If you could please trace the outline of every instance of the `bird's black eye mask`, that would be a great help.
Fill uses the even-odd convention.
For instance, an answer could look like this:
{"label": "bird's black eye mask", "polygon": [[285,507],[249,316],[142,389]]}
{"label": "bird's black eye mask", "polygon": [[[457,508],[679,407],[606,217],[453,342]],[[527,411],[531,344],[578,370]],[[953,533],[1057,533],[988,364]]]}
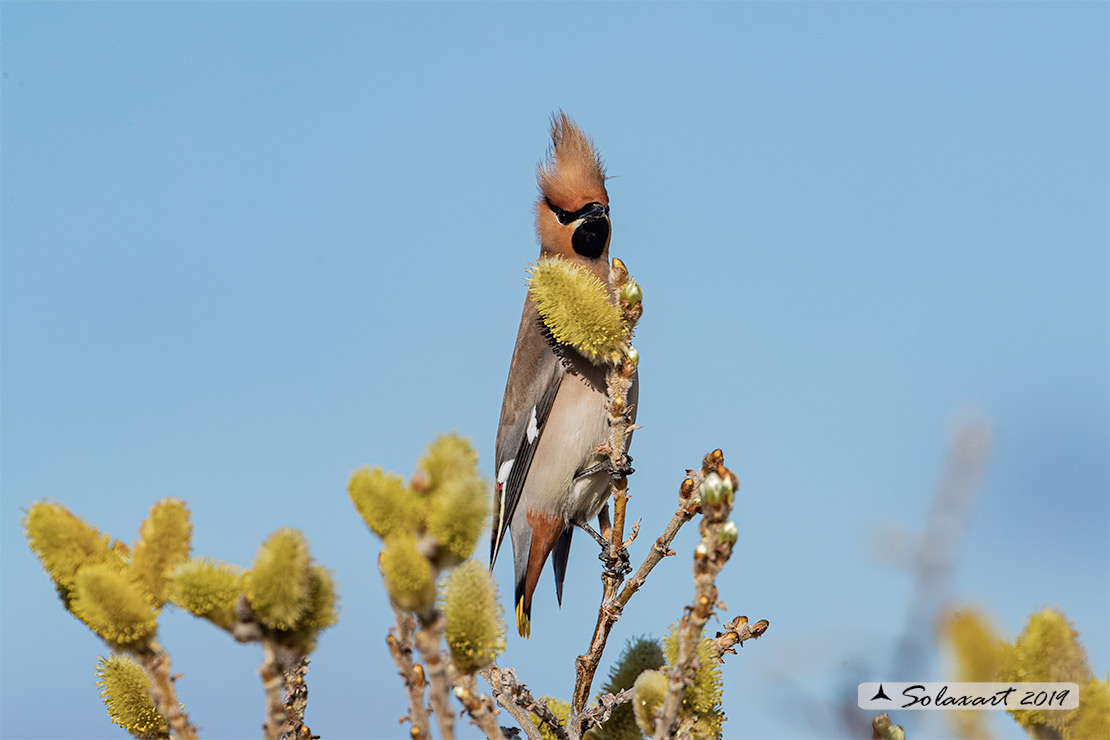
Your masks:
{"label": "bird's black eye mask", "polygon": [[587,204],[578,210],[573,212],[566,211],[553,204],[549,199],[545,199],[548,206],[562,225],[567,225],[581,218],[592,215],[608,215],[609,211],[609,207],[598,202],[592,202]]}

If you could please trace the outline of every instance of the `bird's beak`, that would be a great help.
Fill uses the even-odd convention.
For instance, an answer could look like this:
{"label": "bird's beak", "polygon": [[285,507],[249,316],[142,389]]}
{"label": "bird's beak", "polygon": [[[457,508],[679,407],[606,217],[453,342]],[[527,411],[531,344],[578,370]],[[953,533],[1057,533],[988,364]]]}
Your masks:
{"label": "bird's beak", "polygon": [[597,218],[607,217],[609,210],[608,206],[603,205],[599,203],[597,203],[591,208],[581,215],[580,220],[587,220]]}

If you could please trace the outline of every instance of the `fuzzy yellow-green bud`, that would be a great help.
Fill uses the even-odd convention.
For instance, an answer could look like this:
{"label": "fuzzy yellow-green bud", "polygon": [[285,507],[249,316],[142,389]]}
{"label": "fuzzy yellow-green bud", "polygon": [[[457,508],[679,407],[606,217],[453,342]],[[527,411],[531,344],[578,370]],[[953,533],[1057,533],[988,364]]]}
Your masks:
{"label": "fuzzy yellow-green bud", "polygon": [[[942,640],[947,643],[955,664],[955,679],[964,682],[990,682],[994,680],[1004,645],[984,616],[973,610],[964,610],[947,617],[940,625]],[[986,737],[990,735],[987,725],[987,712],[972,710],[945,712],[946,717],[953,727],[953,735],[957,737]]]}
{"label": "fuzzy yellow-green bud", "polygon": [[694,681],[684,696],[684,706],[689,707],[697,718],[690,734],[695,740],[715,740],[722,735],[724,716],[721,707],[723,696],[723,681],[718,656],[712,640],[704,639],[698,645],[697,656],[701,666],[695,673]]}
{"label": "fuzzy yellow-green bud", "polygon": [[425,502],[406,486],[400,476],[385,472],[381,469],[364,467],[353,474],[348,486],[349,495],[356,508],[370,529],[383,539],[396,532],[416,532],[424,528]]}
{"label": "fuzzy yellow-green bud", "polygon": [[418,462],[418,468],[426,474],[429,493],[434,496],[438,488],[451,481],[461,478],[471,479],[478,476],[478,454],[468,440],[453,432],[438,437],[428,448],[425,454]]}
{"label": "fuzzy yellow-green bud", "polygon": [[131,561],[132,573],[147,592],[155,606],[160,608],[171,598],[170,572],[178,565],[187,559],[191,548],[192,526],[188,510],[184,502],[175,498],[167,498],[155,504],[140,529],[140,537],[134,548]]}
{"label": "fuzzy yellow-green bud", "polygon": [[619,308],[613,304],[607,289],[596,276],[584,268],[559,258],[543,258],[529,272],[529,295],[536,304],[543,322],[556,342],[573,347],[592,362],[618,364],[627,352],[629,336]]}
{"label": "fuzzy yellow-green bud", "polygon": [[73,613],[110,645],[117,647],[140,648],[155,636],[157,624],[157,613],[152,607],[145,594],[125,572],[110,563],[100,563],[82,567],[75,576],[70,607]]}
{"label": "fuzzy yellow-green bud", "polygon": [[398,608],[421,614],[429,612],[434,606],[436,597],[435,576],[430,562],[418,551],[416,537],[410,533],[395,533],[387,538],[379,559],[379,565],[387,591],[392,601]]}
{"label": "fuzzy yellow-green bud", "polygon": [[1061,682],[1085,683],[1091,674],[1084,651],[1078,640],[1078,634],[1061,612],[1051,609],[1045,609],[1031,616],[1023,632],[1003,657],[998,681]]}
{"label": "fuzzy yellow-green bud", "polygon": [[472,674],[482,669],[505,650],[506,627],[495,585],[487,568],[476,560],[468,560],[450,573],[444,590],[441,608],[447,619],[446,638],[455,666],[460,673]]}
{"label": "fuzzy yellow-green bud", "polygon": [[418,474],[428,498],[427,532],[435,538],[441,547],[435,558],[437,567],[449,567],[463,561],[472,554],[487,520],[489,512],[489,492],[478,471],[478,456],[471,444],[455,433],[438,436],[418,463]]}
{"label": "fuzzy yellow-green bud", "polygon": [[320,632],[338,623],[338,599],[333,578],[327,568],[315,564],[309,571],[309,590],[303,615],[294,629],[285,633],[281,638],[283,644],[295,646],[305,654],[311,653],[315,648]]}
{"label": "fuzzy yellow-green bud", "polygon": [[103,534],[74,515],[64,506],[54,503],[41,502],[33,505],[22,519],[28,543],[55,584],[60,595],[68,608],[75,577],[82,566],[99,563],[111,563],[118,569],[126,568],[128,549],[120,542],[113,543],[108,535]]}
{"label": "fuzzy yellow-green bud", "polygon": [[656,715],[661,709],[665,701],[669,686],[669,680],[666,674],[658,670],[649,670],[641,673],[635,682],[632,703],[633,712],[636,723],[642,733],[650,737],[655,735]]}
{"label": "fuzzy yellow-green bud", "polygon": [[[556,717],[565,725],[569,717],[570,703],[557,698],[544,696],[541,699]],[[553,731],[534,714],[529,714],[529,718],[534,726],[544,740],[557,740],[557,737]]]}
{"label": "fuzzy yellow-green bud", "polygon": [[238,567],[209,559],[193,558],[178,566],[172,573],[172,594],[173,602],[195,616],[204,618],[225,629],[230,629],[236,621],[235,604],[239,596],[244,590],[244,579],[242,571]]}
{"label": "fuzzy yellow-green bud", "polygon": [[309,589],[309,571],[310,559],[307,543],[299,531],[289,528],[283,528],[274,533],[260,547],[250,570],[245,576],[245,592],[251,607],[265,625],[276,629],[287,630],[293,629],[305,611]]}
{"label": "fuzzy yellow-green bud", "polygon": [[1087,684],[1080,687],[1079,707],[1068,715],[1065,736],[1066,740],[1080,740],[1088,738],[1110,738],[1110,681],[1093,678]]}
{"label": "fuzzy yellow-green bud", "polygon": [[[720,738],[723,727],[724,715],[720,708],[723,694],[723,681],[717,652],[712,640],[703,638],[699,642],[695,653],[700,666],[695,672],[692,683],[687,687],[684,694],[682,712],[696,718],[691,730],[691,737],[695,740],[713,740]],[[669,665],[673,665],[678,656],[678,624],[672,626],[664,641],[665,654]]]}
{"label": "fuzzy yellow-green bud", "polygon": [[143,740],[152,740],[170,737],[167,723],[154,707],[148,693],[152,683],[144,670],[132,659],[124,656],[114,655],[107,658],[100,657],[96,671],[99,694],[113,722],[123,728],[134,737]]}
{"label": "fuzzy yellow-green bud", "polygon": [[[658,669],[666,663],[662,649],[657,640],[645,637],[638,637],[629,641],[615,664],[611,669],[607,683],[602,687],[602,692],[615,694],[625,689],[632,688],[640,674],[645,671]],[[599,740],[640,740],[642,735],[634,717],[632,703],[626,703],[615,708],[607,721],[597,729],[596,735]]]}
{"label": "fuzzy yellow-green bud", "polygon": [[480,478],[475,476],[450,479],[437,487],[428,519],[427,531],[440,543],[441,548],[436,559],[440,566],[448,567],[464,560],[472,554],[486,525],[489,516],[490,496],[487,486]]}
{"label": "fuzzy yellow-green bud", "polygon": [[328,569],[322,566],[313,566],[309,571],[309,589],[305,611],[297,628],[319,631],[335,625],[338,621],[338,597],[335,587],[334,579]]}
{"label": "fuzzy yellow-green bud", "polygon": [[[1007,646],[1003,649],[996,681],[1005,682],[1073,682],[1083,687],[1092,676],[1085,653],[1078,640],[1078,634],[1062,613],[1052,609],[1044,609],[1030,617],[1025,629],[1012,646]],[[1069,713],[1057,711],[1025,710],[1009,710],[1015,719],[1029,732],[1038,733],[1043,726],[1059,733],[1063,728]]]}
{"label": "fuzzy yellow-green bud", "polygon": [[625,689],[631,688],[640,674],[646,670],[657,669],[664,665],[666,661],[659,641],[648,637],[638,637],[629,640],[617,661],[611,669],[607,683],[603,686],[603,691],[607,693],[617,693]]}
{"label": "fuzzy yellow-green bud", "polygon": [[[965,610],[954,614],[941,624],[941,632],[954,654],[957,680],[964,682],[989,682],[994,681],[1004,645],[984,616],[973,610]],[[968,711],[967,714],[978,715],[982,713]]]}

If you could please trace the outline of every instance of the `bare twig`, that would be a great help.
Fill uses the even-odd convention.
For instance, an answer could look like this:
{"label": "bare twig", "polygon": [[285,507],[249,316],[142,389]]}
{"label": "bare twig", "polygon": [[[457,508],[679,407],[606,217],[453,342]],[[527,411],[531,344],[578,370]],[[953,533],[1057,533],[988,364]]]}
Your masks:
{"label": "bare twig", "polygon": [[[578,659],[578,679],[576,683],[574,696],[581,701],[581,708],[576,712],[573,700],[568,726],[573,737],[581,737],[588,728],[582,722],[593,679],[613,626],[634,594],[644,585],[648,576],[664,557],[675,554],[670,546],[682,526],[689,521],[701,510],[697,492],[705,475],[698,471],[688,470],[679,490],[679,504],[674,515],[665,528],[662,535],[654,542],[643,562],[619,592],[620,581],[615,583],[602,577],[605,588],[597,622],[589,650]],[[610,541],[619,541],[621,534],[614,525]],[[634,532],[639,530],[638,523],[634,527]],[[621,500],[617,499],[615,503],[620,504]]]}
{"label": "bare twig", "polygon": [[[654,740],[664,740],[675,736],[686,686],[691,682],[697,666],[696,650],[705,626],[716,607],[718,593],[715,583],[717,575],[729,558],[735,538],[722,538],[722,532],[732,508],[732,495],[730,491],[718,501],[703,501],[702,508],[703,516],[700,526],[702,539],[695,551],[694,566],[695,598],[680,621],[678,632],[678,653],[669,673],[669,689],[655,727]],[[736,478],[723,464],[723,455],[719,449],[706,456],[702,468],[703,475],[715,473],[724,481],[728,481],[731,491],[736,490]]]}
{"label": "bare twig", "polygon": [[475,724],[479,727],[489,740],[502,740],[504,736],[497,721],[497,711],[490,698],[481,694],[478,690],[476,680],[473,675],[463,675],[455,681],[455,695],[461,702]]}
{"label": "bare twig", "polygon": [[451,678],[449,674],[449,661],[445,660],[440,648],[446,628],[446,617],[439,613],[433,613],[426,621],[422,621],[421,628],[414,634],[414,644],[423,657],[430,688],[429,699],[432,711],[436,714],[437,722],[442,740],[454,740],[454,715],[448,700],[448,695]]}
{"label": "bare twig", "polygon": [[263,733],[265,740],[280,740],[284,734],[286,717],[283,699],[284,678],[275,649],[274,643],[270,640],[263,640],[264,659],[258,670],[261,677],[266,698],[266,711],[263,726]]}
{"label": "bare twig", "polygon": [[317,738],[304,723],[304,714],[307,704],[308,689],[304,677],[308,670],[308,658],[300,648],[283,644],[271,636],[262,639],[264,659],[258,670],[263,682],[266,699],[266,712],[263,728],[265,740],[313,740]]}
{"label": "bare twig", "polygon": [[695,471],[687,471],[687,475],[680,487],[678,508],[662,534],[655,542],[641,565],[625,585],[611,608],[618,612],[622,611],[632,597],[644,584],[648,575],[663,558],[675,554],[669,547],[682,526],[691,519],[701,509],[695,492],[704,476]]}
{"label": "bare twig", "polygon": [[[574,696],[581,704],[573,702],[568,727],[574,737],[579,737],[586,731],[580,724],[594,676],[613,626],[634,594],[642,587],[651,571],[664,557],[674,554],[670,546],[681,527],[700,510],[695,493],[703,475],[690,470],[680,487],[678,508],[662,534],[653,544],[643,562],[634,574],[618,592],[621,582],[603,577],[604,590],[598,618],[588,652],[578,659],[578,679],[576,683]],[[614,524],[611,541],[620,541],[622,535]],[[576,713],[575,706],[580,707]]]}
{"label": "bare twig", "polygon": [[510,668],[500,669],[495,662],[479,673],[486,679],[497,702],[520,724],[520,728],[530,740],[542,740],[542,736],[533,724],[528,714],[532,712],[543,721],[560,740],[567,740],[566,730],[545,703],[534,698],[525,685],[517,681],[514,671]]}
{"label": "bare twig", "polygon": [[584,733],[606,722],[617,707],[632,701],[633,689],[629,688],[615,694],[607,693],[599,697],[598,703],[593,705],[583,713],[583,721]]}
{"label": "bare twig", "polygon": [[161,646],[152,642],[150,646],[135,653],[151,681],[150,696],[155,708],[165,719],[172,734],[180,740],[197,740],[197,731],[178,700],[174,686],[174,679],[170,672],[170,657]]}
{"label": "bare twig", "polygon": [[396,626],[387,637],[387,643],[405,685],[409,703],[409,711],[408,718],[412,725],[415,737],[431,738],[430,723],[424,697],[426,681],[423,667],[413,662],[413,635],[416,625],[415,619],[412,614],[394,607]]}
{"label": "bare twig", "polygon": [[769,627],[769,620],[761,620],[754,624],[750,624],[747,616],[738,616],[731,621],[725,624],[723,632],[718,632],[714,639],[714,643],[718,657],[723,663],[723,657],[726,653],[737,654],[734,645],[741,644],[750,639],[758,639]]}
{"label": "bare twig", "polygon": [[[584,733],[583,718],[594,678],[612,627],[619,617],[619,610],[614,610],[615,599],[626,572],[628,555],[624,540],[624,527],[626,515],[629,460],[625,453],[632,421],[628,395],[635,379],[638,355],[631,352],[620,363],[609,368],[606,375],[610,417],[609,466],[613,473],[612,495],[614,502],[614,519],[609,534],[609,542],[601,556],[607,564],[602,573],[603,594],[593,635],[587,652],[578,657],[575,686],[572,694],[567,726],[570,737],[576,740]],[[622,287],[632,281],[623,262],[614,257],[610,273],[610,285],[615,293],[629,337],[644,308],[639,300],[631,301],[622,295]]]}
{"label": "bare twig", "polygon": [[310,659],[306,656],[302,656],[296,665],[289,667],[284,671],[285,691],[285,700],[284,705],[288,737],[292,740],[318,740],[318,736],[312,734],[310,728],[304,724],[304,714],[307,707],[308,689],[305,677],[309,670]]}

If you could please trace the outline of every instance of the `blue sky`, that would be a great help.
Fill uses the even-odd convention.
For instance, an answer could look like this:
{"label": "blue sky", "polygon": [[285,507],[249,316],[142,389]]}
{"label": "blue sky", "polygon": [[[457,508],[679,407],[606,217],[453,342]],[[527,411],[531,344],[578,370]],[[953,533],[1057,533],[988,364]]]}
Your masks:
{"label": "blue sky", "polygon": [[[375,463],[408,475],[435,434],[456,429],[473,440],[492,479],[494,435],[529,263],[537,254],[530,213],[551,112],[562,107],[592,135],[609,165],[614,254],[624,259],[646,293],[638,336],[642,386],[630,515],[645,521],[631,557],[637,563],[669,517],[684,469],[718,446],[741,479],[740,543],[719,584],[729,612],[772,621],[770,632],[725,665],[726,738],[842,737],[830,710],[859,680],[944,680],[946,664],[934,654],[920,676],[886,675],[910,599],[912,580],[897,558],[917,537],[944,469],[948,439],[961,418],[989,419],[995,446],[947,593],[954,603],[980,605],[1009,636],[1039,607],[1061,606],[1075,623],[1098,674],[1110,671],[1110,92],[1110,7],[1105,3],[494,3],[4,3],[0,4],[2,325],[0,737],[9,738],[116,738],[92,683],[100,642],[63,610],[21,536],[21,510],[39,498],[60,501],[113,535],[130,541],[153,501],[172,494],[188,500],[196,526],[195,552],[248,565],[259,542],[282,525],[300,526],[340,584],[343,621],[323,637],[312,664],[309,724],[326,738],[400,737],[404,697],[383,642],[390,615],[374,562],[378,547],[344,493],[353,469]],[[262,715],[258,646],[243,646],[181,612],[166,612],[160,623],[186,705],[206,738],[256,738]],[[594,548],[577,537],[560,612],[547,573],[540,583],[530,642],[511,637],[505,658],[538,694],[569,695],[575,655],[586,648],[600,590]],[[615,629],[610,657],[633,635],[662,633],[690,599],[691,526]],[[944,735],[946,727],[921,713],[898,717],[918,737]],[[996,718],[1000,737],[1023,736],[1005,717]],[[503,594],[511,589],[510,565],[497,564]]]}

